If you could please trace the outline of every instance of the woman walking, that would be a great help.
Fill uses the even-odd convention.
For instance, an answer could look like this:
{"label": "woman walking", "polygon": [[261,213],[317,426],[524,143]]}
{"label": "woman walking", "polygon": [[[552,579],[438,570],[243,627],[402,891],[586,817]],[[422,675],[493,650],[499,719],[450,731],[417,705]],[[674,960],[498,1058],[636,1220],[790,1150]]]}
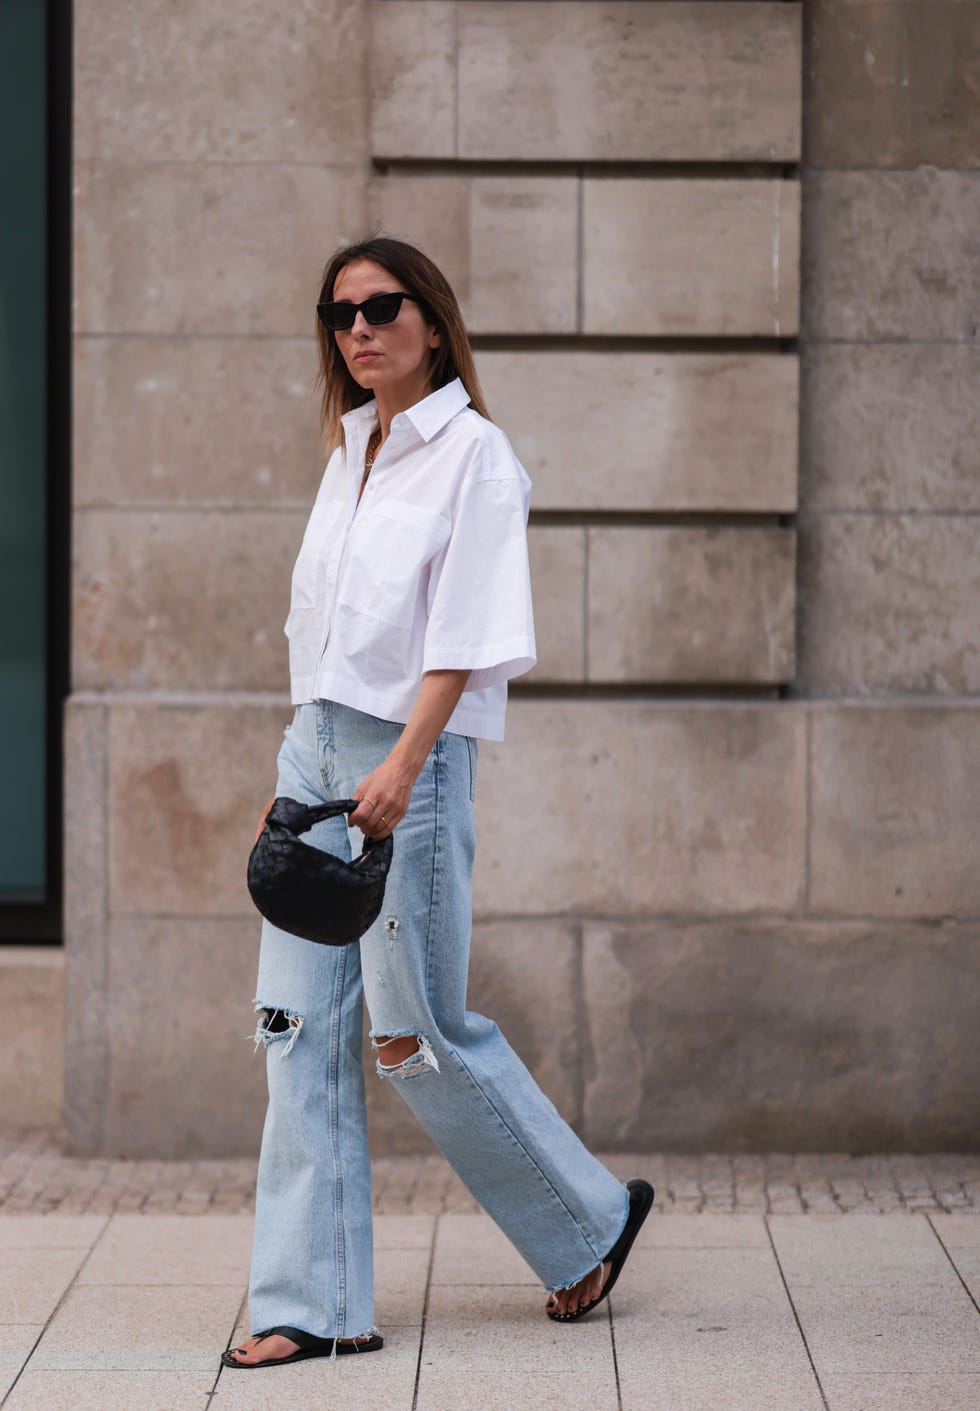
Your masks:
{"label": "woman walking", "polygon": [[[530,483],[505,437],[487,418],[457,302],[444,276],[422,252],[398,240],[376,238],[337,252],[323,274],[317,330],[326,438],[337,445],[330,457],[295,566],[287,628],[294,716],[279,753],[277,793],[311,805],[342,797],[359,801],[349,827],[377,840],[397,831],[382,913],[357,945],[319,946],[263,923],[257,990],[258,1040],[266,1045],[269,1095],[259,1166],[249,1302],[252,1335],[221,1358],[227,1366],[246,1368],[381,1348],[374,1322],[370,1177],[361,1055],[362,997],[368,1007],[378,1070],[397,1090],[473,1194],[511,1240],[550,1292],[545,1311],[557,1321],[578,1320],[609,1293],[654,1196],[646,1181],[623,1185],[583,1147],[490,1020],[466,1010],[478,739],[502,740],[508,679],[529,670],[535,659],[526,540]],[[306,841],[342,857],[351,857],[347,822],[341,817],[318,824]]]}

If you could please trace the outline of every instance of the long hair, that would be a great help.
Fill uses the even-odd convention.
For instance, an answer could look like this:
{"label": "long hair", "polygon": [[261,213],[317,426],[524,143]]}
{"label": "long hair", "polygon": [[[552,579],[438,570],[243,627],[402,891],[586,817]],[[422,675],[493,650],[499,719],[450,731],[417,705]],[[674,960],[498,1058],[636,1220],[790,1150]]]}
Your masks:
{"label": "long hair", "polygon": [[[419,301],[424,319],[440,333],[440,345],[432,350],[427,385],[431,392],[459,377],[474,409],[488,420],[469,342],[456,297],[444,275],[422,251],[407,242],[388,237],[378,236],[337,250],[324,269],[317,303],[332,300],[334,287],[343,269],[355,261],[370,260],[385,269]],[[319,370],[315,385],[322,388],[320,427],[326,449],[342,442],[341,416],[371,399],[373,392],[360,386],[350,374],[334,335],[316,317],[316,335]]]}

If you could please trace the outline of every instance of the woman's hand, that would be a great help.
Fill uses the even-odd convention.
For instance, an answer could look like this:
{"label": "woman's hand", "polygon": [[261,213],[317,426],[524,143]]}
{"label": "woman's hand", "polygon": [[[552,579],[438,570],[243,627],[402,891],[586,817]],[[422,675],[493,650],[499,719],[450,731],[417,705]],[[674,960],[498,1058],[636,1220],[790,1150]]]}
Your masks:
{"label": "woman's hand", "polygon": [[366,836],[379,840],[388,836],[408,812],[412,789],[420,771],[411,769],[400,761],[394,752],[354,790],[352,797],[359,801],[359,808],[348,818],[349,825],[358,827]]}
{"label": "woman's hand", "polygon": [[254,847],[263,829],[268,814],[276,797],[274,793],[269,799],[261,815],[252,845]]}
{"label": "woman's hand", "polygon": [[368,836],[379,840],[388,836],[408,812],[412,789],[435,742],[447,723],[460,698],[470,675],[469,670],[446,670],[425,672],[420,690],[411,714],[398,741],[385,761],[355,789],[352,796],[359,801],[359,807],[349,818],[349,825],[358,827]]}

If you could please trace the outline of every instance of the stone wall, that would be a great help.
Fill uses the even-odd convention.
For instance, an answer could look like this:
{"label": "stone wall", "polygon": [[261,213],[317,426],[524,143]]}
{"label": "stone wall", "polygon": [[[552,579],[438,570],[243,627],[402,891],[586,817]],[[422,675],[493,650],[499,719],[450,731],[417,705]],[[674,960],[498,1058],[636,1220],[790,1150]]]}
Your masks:
{"label": "stone wall", "polygon": [[[173,1155],[254,1151],[261,1123],[264,1073],[248,1042],[258,931],[241,873],[288,709],[283,636],[290,564],[322,466],[313,384],[312,305],[331,248],[374,225],[418,241],[442,264],[462,299],[489,405],[534,479],[531,545],[540,663],[513,691],[506,744],[481,746],[472,1006],[490,1011],[587,1141],[607,1149],[967,1147],[977,1140],[977,702],[977,335],[978,121],[966,80],[980,6],[971,0],[783,3],[716,0],[323,0],[276,15],[249,0],[233,9],[76,0],[74,687],[67,714],[67,1121],[75,1151]],[[376,1149],[423,1150],[428,1143],[386,1085],[369,1084]]]}

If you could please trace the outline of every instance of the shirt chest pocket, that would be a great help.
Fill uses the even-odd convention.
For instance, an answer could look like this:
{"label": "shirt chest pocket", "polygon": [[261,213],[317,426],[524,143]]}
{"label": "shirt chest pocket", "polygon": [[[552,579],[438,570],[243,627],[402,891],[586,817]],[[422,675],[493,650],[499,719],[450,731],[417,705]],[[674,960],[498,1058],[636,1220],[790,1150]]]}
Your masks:
{"label": "shirt chest pocket", "polygon": [[382,622],[404,629],[410,629],[427,588],[430,564],[448,540],[452,526],[445,517],[414,505],[392,500],[361,507],[350,530],[345,563],[337,588],[337,597],[346,607]]}
{"label": "shirt chest pocket", "polygon": [[322,600],[322,583],[329,542],[336,537],[341,515],[345,508],[344,502],[338,498],[314,505],[293,571],[291,586],[291,608],[307,608],[317,606]]}

